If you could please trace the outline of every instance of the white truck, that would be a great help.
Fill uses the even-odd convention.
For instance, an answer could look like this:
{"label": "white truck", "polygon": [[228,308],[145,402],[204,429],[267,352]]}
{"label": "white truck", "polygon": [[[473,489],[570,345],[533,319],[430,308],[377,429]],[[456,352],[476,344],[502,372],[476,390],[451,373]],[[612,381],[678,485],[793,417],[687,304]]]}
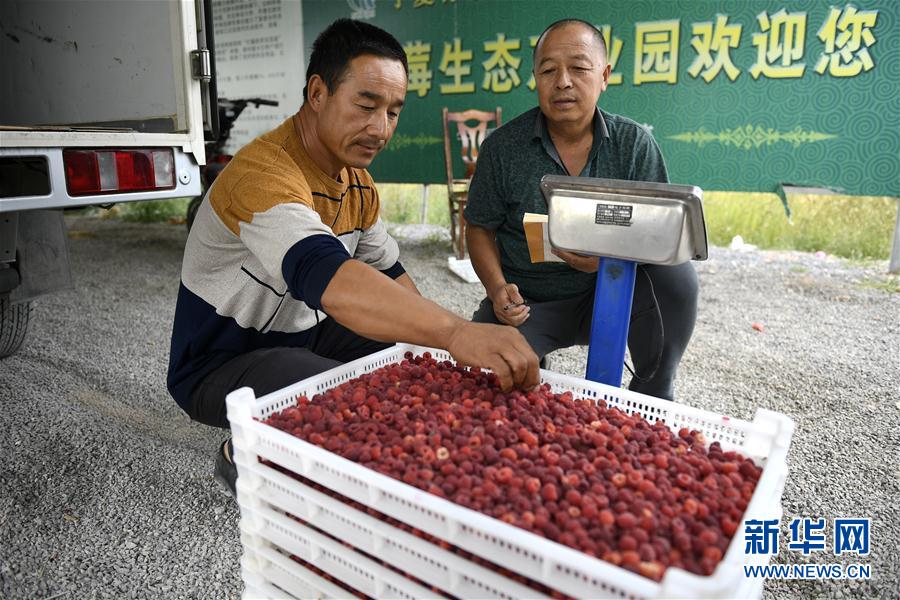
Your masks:
{"label": "white truck", "polygon": [[0,359],[17,351],[25,338],[34,298],[72,287],[63,210],[74,207],[197,196],[201,193],[200,166],[205,163],[204,138],[215,139],[217,126],[212,30],[208,0],[3,0],[0,4]]}

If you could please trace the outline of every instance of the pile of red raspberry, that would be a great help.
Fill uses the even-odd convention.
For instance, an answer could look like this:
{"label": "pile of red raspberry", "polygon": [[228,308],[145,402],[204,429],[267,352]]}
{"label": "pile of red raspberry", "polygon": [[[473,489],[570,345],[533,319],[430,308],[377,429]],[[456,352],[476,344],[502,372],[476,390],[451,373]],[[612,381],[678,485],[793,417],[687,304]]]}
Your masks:
{"label": "pile of red raspberry", "polygon": [[573,399],[571,392],[553,393],[546,384],[535,390],[502,392],[493,373],[457,367],[452,362],[406,353],[406,359],[347,382],[266,419],[268,424],[365,466],[452,501],[658,581],[670,565],[703,575],[711,574],[725,552],[761,476],[761,468],[735,452],[723,452],[717,441],[707,447],[701,432],[682,429],[676,435],[661,420],[653,424],[642,418],[591,400]]}

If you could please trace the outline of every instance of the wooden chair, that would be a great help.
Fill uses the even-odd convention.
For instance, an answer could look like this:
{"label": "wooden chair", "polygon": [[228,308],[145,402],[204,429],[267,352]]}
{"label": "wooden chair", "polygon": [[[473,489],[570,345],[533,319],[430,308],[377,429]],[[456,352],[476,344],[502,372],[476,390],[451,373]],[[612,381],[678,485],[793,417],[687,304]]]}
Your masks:
{"label": "wooden chair", "polygon": [[[474,173],[479,150],[486,136],[501,124],[501,108],[497,107],[493,112],[483,111],[472,109],[461,112],[449,112],[445,106],[442,111],[445,158],[447,177],[450,214],[451,240],[458,259],[463,260],[466,254],[465,241],[465,221],[463,213],[467,199],[469,181]],[[461,147],[461,157],[466,170],[463,178],[454,178],[453,165],[453,157],[450,141],[455,138],[459,139]],[[451,135],[450,122],[457,124],[455,130]],[[495,122],[492,128],[487,127],[491,121]]]}

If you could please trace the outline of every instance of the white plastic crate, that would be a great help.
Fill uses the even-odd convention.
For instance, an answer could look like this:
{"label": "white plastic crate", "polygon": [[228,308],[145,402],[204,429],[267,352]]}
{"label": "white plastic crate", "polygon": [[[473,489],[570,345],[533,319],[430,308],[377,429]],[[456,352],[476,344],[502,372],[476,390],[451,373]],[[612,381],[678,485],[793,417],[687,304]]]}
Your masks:
{"label": "white plastic crate", "polygon": [[[503,567],[569,595],[586,598],[713,598],[760,597],[763,579],[745,578],[742,565],[767,564],[768,555],[746,555],[743,520],[720,564],[711,576],[700,576],[669,567],[659,583],[385,476],[258,421],[295,404],[299,396],[311,397],[375,369],[402,360],[405,352],[429,352],[438,360],[453,360],[446,351],[402,344],[336,368],[258,399],[247,387],[229,394],[227,402],[239,475],[237,485],[245,557],[242,563],[246,597],[346,597],[348,592],[291,560],[284,552],[295,554],[358,591],[373,597],[432,597],[435,593],[283,514],[290,513],[319,529],[458,598],[501,598],[540,597],[538,592],[325,495],[259,462],[263,457],[322,486]],[[786,457],[795,424],[787,416],[759,408],[752,423],[573,377],[542,371],[540,379],[556,392],[571,391],[574,396],[605,401],[630,413],[635,411],[650,421],[661,420],[674,430],[686,427],[702,431],[708,442],[719,441],[724,450],[736,450],[763,465],[763,473],[742,519],[781,519],[780,501],[787,472]]]}

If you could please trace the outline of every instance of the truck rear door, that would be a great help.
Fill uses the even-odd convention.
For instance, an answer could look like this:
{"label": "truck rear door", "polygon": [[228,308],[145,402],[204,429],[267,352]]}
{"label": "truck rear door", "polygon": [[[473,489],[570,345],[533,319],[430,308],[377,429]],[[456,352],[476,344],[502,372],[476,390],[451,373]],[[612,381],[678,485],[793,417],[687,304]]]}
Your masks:
{"label": "truck rear door", "polygon": [[200,193],[199,165],[205,164],[204,131],[212,133],[216,116],[212,59],[203,49],[213,47],[203,0],[130,0],[49,1],[5,0],[0,5],[0,86],[5,91],[0,97],[0,212],[104,203],[193,196]]}

